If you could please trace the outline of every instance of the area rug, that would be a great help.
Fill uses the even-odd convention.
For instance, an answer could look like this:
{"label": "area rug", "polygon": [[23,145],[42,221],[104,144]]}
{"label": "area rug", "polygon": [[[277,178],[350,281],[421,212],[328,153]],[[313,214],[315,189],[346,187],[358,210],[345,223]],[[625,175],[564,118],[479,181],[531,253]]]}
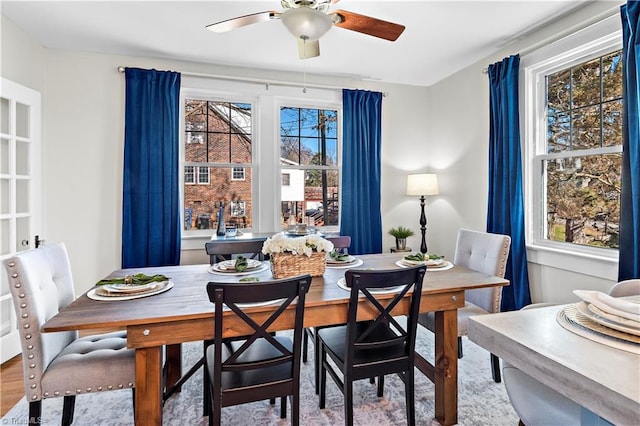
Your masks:
{"label": "area rug", "polygon": [[[489,352],[463,337],[464,357],[459,360],[459,372],[458,425],[483,425],[500,426],[517,425],[518,418],[510,404],[503,384],[492,381]],[[354,383],[354,425],[406,425],[404,385],[397,376],[387,376],[385,380],[384,398],[376,397],[376,386],[365,380]],[[76,403],[74,425],[134,425],[131,390],[124,390],[77,396]],[[343,396],[329,376],[327,379],[327,397],[325,409],[318,409],[318,399],[314,392],[313,353],[309,350],[310,360],[301,367],[300,425],[344,425]],[[171,397],[166,403],[163,410],[163,425],[207,425],[207,417],[202,417],[202,379],[201,370],[183,386],[182,391]],[[273,406],[267,401],[223,408],[222,425],[289,425],[289,419],[280,419],[279,401]],[[434,418],[434,385],[416,369],[415,393],[416,419],[418,425],[438,425]],[[60,425],[63,398],[43,400],[42,425]],[[28,404],[24,398],[2,418],[1,424],[27,424]],[[432,362],[433,356],[433,335],[419,326],[420,332],[416,350]],[[185,370],[197,360],[201,350],[201,343],[192,342],[184,345],[183,356]]]}

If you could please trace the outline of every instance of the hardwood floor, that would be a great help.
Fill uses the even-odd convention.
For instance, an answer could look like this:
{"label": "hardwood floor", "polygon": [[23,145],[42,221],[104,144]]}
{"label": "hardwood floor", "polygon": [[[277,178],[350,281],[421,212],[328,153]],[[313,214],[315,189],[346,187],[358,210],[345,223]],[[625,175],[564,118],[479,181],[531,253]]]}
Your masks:
{"label": "hardwood floor", "polygon": [[0,416],[4,416],[24,395],[22,364],[21,355],[16,356],[1,365],[0,374],[0,387],[1,391],[0,398]]}

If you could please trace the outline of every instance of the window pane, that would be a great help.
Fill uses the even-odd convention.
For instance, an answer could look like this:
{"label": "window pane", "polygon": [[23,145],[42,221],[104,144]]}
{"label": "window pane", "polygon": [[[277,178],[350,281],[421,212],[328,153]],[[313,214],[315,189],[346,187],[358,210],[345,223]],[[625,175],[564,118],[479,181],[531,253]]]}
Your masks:
{"label": "window pane", "polygon": [[209,151],[208,162],[217,163],[226,163],[230,162],[230,150],[229,135],[225,134],[210,133],[208,141]]}
{"label": "window pane", "polygon": [[622,145],[622,100],[615,101],[603,104],[603,140],[604,146],[609,146]]}
{"label": "window pane", "polygon": [[9,115],[10,101],[5,98],[0,98],[0,132],[5,134],[9,134],[9,127],[10,119]]}
{"label": "window pane", "polygon": [[338,226],[339,207],[338,202],[339,186],[337,128],[337,111],[304,108],[284,107],[280,110],[281,132],[280,149],[282,166],[304,165],[309,167],[304,169],[291,169],[287,168],[282,171],[281,202],[281,216],[283,229],[294,223],[303,223],[315,226]]}
{"label": "window pane", "polygon": [[598,58],[573,68],[572,77],[572,89],[573,108],[596,104],[600,102],[600,59]]}
{"label": "window pane", "polygon": [[291,169],[287,170],[289,185],[283,185],[282,190],[281,215],[283,229],[287,228],[292,222],[303,223],[314,226],[337,226],[339,219],[339,174],[337,170],[295,170]]}
{"label": "window pane", "polygon": [[545,166],[547,185],[547,238],[556,241],[570,242],[574,244],[618,248],[621,154],[604,155],[586,156],[551,160],[545,161]]}
{"label": "window pane", "polygon": [[549,108],[555,111],[568,111],[570,108],[570,79],[571,73],[569,69],[547,76],[547,103]]}
{"label": "window pane", "polygon": [[548,113],[547,120],[547,153],[559,152],[571,149],[570,128],[570,114],[567,112],[558,112],[556,113]]}
{"label": "window pane", "polygon": [[188,99],[185,102],[185,161],[190,162],[237,163],[248,164],[252,162],[252,108],[250,104],[243,103],[219,102]]}
{"label": "window pane", "polygon": [[[245,180],[231,181],[232,168],[224,167],[207,167],[201,166],[198,175],[200,180],[198,185],[185,185],[184,189],[185,199],[185,212],[189,212],[192,219],[190,224],[185,214],[185,229],[217,229],[217,213],[220,202],[224,202],[224,220],[226,224],[232,224],[242,228],[250,228],[252,224],[252,215],[251,168],[245,168]],[[238,203],[244,202],[244,216],[231,216],[231,201]],[[209,179],[205,183],[203,179]]]}
{"label": "window pane", "polygon": [[599,105],[587,107],[574,111],[572,118],[572,149],[574,150],[596,148],[600,147],[600,109]]}
{"label": "window pane", "polygon": [[603,71],[602,75],[603,85],[603,100],[607,101],[614,99],[618,99],[622,97],[622,85],[621,85],[623,69],[622,64],[622,53],[619,51],[603,57]]}

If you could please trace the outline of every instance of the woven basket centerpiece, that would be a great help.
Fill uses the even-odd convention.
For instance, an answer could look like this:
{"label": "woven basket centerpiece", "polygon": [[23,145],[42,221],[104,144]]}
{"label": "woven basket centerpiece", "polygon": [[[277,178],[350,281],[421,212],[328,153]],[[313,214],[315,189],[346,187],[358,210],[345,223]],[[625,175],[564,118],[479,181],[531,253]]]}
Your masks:
{"label": "woven basket centerpiece", "polygon": [[314,252],[309,256],[303,254],[299,255],[286,252],[284,253],[277,253],[271,256],[271,270],[274,278],[277,279],[306,274],[313,276],[321,276],[325,273],[326,257],[326,253],[322,252]]}
{"label": "woven basket centerpiece", "polygon": [[272,274],[275,279],[279,279],[289,277],[306,274],[313,276],[321,276],[325,273],[326,258],[326,254],[333,249],[333,244],[329,241],[317,235],[312,235],[292,238],[288,237],[283,233],[279,233],[266,240],[263,246],[262,252],[270,256]]}

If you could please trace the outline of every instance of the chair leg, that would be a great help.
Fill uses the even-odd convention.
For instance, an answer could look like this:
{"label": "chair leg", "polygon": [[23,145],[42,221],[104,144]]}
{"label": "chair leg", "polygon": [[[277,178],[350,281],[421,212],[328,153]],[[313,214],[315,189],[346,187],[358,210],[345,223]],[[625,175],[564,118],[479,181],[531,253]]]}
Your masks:
{"label": "chair leg", "polygon": [[319,394],[319,373],[321,366],[322,361],[321,360],[320,344],[318,334],[318,329],[316,328],[313,335],[314,339],[314,366],[315,384],[315,388],[316,394]]}
{"label": "chair leg", "polygon": [[408,371],[404,373],[405,391],[406,406],[407,418],[407,422],[409,426],[415,426],[415,408],[414,379],[415,381],[414,373],[414,369],[412,366]]}
{"label": "chair leg", "polygon": [[382,375],[378,377],[377,396],[379,397],[383,397],[384,387],[384,375]]}
{"label": "chair leg", "polygon": [[324,364],[326,361],[326,354],[323,348],[319,348],[320,353],[320,357],[319,361],[320,371],[318,372],[319,378],[318,376],[319,382],[319,408],[324,410],[325,406],[326,386],[326,370]]}
{"label": "chair leg", "polygon": [[298,426],[299,424],[299,403],[300,399],[299,386],[297,386],[294,390],[292,395],[291,414],[291,422],[292,426]]}
{"label": "chair leg", "polygon": [[207,358],[206,354],[208,345],[205,341],[203,344],[203,357],[204,361],[203,368],[203,416],[209,416],[211,419],[211,386],[208,369],[207,362]]}
{"label": "chair leg", "polygon": [[42,400],[34,401],[29,402],[29,426],[34,426],[42,424],[41,418]]}
{"label": "chair leg", "polygon": [[70,395],[63,398],[63,404],[62,423],[61,421],[62,426],[68,426],[72,424],[74,416],[75,401],[76,397],[75,395]]}
{"label": "chair leg", "polygon": [[353,426],[353,382],[344,377],[344,388],[343,392],[344,394],[345,422],[345,426]]}
{"label": "chair leg", "polygon": [[463,358],[462,340],[462,337],[460,336],[458,336],[458,357],[459,359]]}
{"label": "chair leg", "polygon": [[302,360],[305,364],[308,360],[308,353],[307,355],[308,347],[308,339],[309,341],[308,329],[304,329],[303,332],[302,353]]}
{"label": "chair leg", "polygon": [[287,396],[282,396],[281,399],[280,419],[284,419],[286,418],[287,410]]}
{"label": "chair leg", "polygon": [[490,356],[491,362],[491,368],[493,379],[496,383],[500,383],[501,381],[500,364],[499,358],[491,352]]}

